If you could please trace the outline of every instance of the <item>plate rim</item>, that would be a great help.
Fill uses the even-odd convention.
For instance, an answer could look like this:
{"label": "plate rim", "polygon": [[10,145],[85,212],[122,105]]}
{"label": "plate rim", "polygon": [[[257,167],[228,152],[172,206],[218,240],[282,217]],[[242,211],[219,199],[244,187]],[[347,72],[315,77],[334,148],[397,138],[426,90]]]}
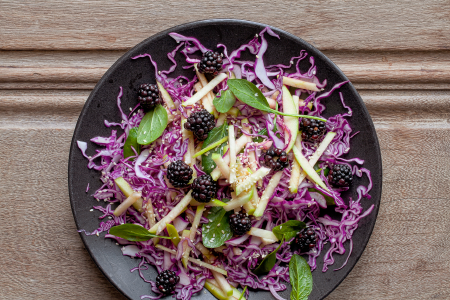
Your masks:
{"label": "plate rim", "polygon": [[[269,27],[276,32],[279,32],[295,40],[298,40],[308,46],[314,51],[313,56],[318,56],[327,63],[343,78],[348,81],[348,85],[358,100],[372,130],[376,150],[376,154],[380,171],[379,178],[379,193],[376,195],[372,195],[372,198],[379,199],[378,203],[370,214],[374,214],[374,222],[364,240],[361,254],[356,258],[355,262],[348,270],[345,274],[329,292],[324,295],[321,299],[325,298],[338,287],[340,286],[342,282],[350,273],[359,261],[365,251],[377,222],[379,210],[381,204],[383,171],[382,164],[381,150],[378,138],[373,121],[364,102],[356,89],[351,82],[338,66],[318,49],[303,39],[291,33],[274,26],[252,21],[242,19],[222,18],[217,18],[213,19],[204,19],[180,24],[159,32],[143,40],[131,48],[112,64],[103,75],[89,95],[81,111],[74,129],[69,152],[68,163],[68,181],[69,199],[73,216],[78,232],[89,255],[98,268],[111,284],[123,295],[127,298],[131,299],[112,279],[102,268],[87,243],[87,236],[81,232],[80,224],[76,217],[73,192],[71,185],[72,179],[71,170],[73,166],[73,156],[75,151],[79,151],[76,138],[80,123],[94,97],[97,92],[105,82],[107,78],[115,69],[119,65],[129,58],[129,54],[139,47],[145,44],[150,40],[157,39],[171,32],[210,25],[217,26],[230,24],[237,25],[250,25],[256,27]],[[371,180],[375,181],[373,176]]]}

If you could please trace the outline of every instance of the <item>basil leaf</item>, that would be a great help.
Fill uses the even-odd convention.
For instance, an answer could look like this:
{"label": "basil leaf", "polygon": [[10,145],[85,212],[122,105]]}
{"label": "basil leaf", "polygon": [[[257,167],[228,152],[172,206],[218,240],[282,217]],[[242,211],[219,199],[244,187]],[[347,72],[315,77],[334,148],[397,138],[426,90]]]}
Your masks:
{"label": "basil leaf", "polygon": [[266,274],[275,266],[276,262],[276,254],[284,242],[284,238],[283,238],[280,243],[278,247],[272,252],[265,257],[260,264],[253,272],[255,275],[259,275]]}
{"label": "basil leaf", "polygon": [[335,205],[335,201],[334,198],[331,197],[322,193],[322,192],[316,189],[312,188],[308,188],[308,191],[311,192],[316,192],[320,194],[325,198],[327,205]]}
{"label": "basil leaf", "polygon": [[113,235],[133,242],[138,241],[146,241],[156,237],[161,238],[170,239],[170,237],[164,236],[160,236],[153,234],[151,234],[148,230],[141,226],[136,224],[130,224],[128,223],[112,227],[108,232]]}
{"label": "basil leaf", "polygon": [[304,222],[295,220],[290,220],[280,225],[273,228],[273,230],[272,230],[276,237],[280,240],[284,237],[285,240],[288,241],[297,235],[297,233],[306,227],[306,225]]}
{"label": "basil leaf", "polygon": [[165,129],[168,123],[168,117],[166,109],[161,105],[159,104],[151,111],[145,114],[145,115],[141,121],[138,131],[137,142],[142,145],[147,145],[154,141],[161,136]]}
{"label": "basil leaf", "polygon": [[305,259],[301,255],[294,254],[291,258],[289,265],[289,271],[290,281],[292,288],[290,296],[290,300],[307,300],[310,293],[311,293],[313,286],[313,281],[311,273],[310,267]]}
{"label": "basil leaf", "polygon": [[141,148],[137,141],[138,129],[139,128],[135,127],[130,130],[127,138],[124,144],[123,153],[125,158],[132,156],[135,156],[135,153],[131,147],[133,147],[136,151],[138,156],[140,154],[141,150]]}
{"label": "basil leaf", "polygon": [[209,214],[207,216],[209,223],[203,224],[202,227],[202,235],[203,245],[208,248],[215,248],[221,246],[228,240],[233,237],[230,226],[229,221],[229,216],[234,212],[232,211],[227,212],[221,207],[212,207]]}
{"label": "basil leaf", "polygon": [[241,101],[252,107],[253,107],[262,111],[269,112],[285,116],[300,117],[310,118],[319,120],[326,121],[325,119],[317,117],[306,115],[287,114],[270,108],[266,98],[258,88],[252,83],[244,79],[228,79],[227,82],[229,88],[234,95]]}
{"label": "basil leaf", "polygon": [[[228,135],[228,127],[226,123],[225,123],[219,127],[216,127],[208,133],[207,139],[203,142],[202,149],[203,149],[216,142]],[[208,155],[202,155],[202,161],[203,171],[209,174],[216,168],[216,164],[214,162],[211,157],[213,153],[218,153],[223,155],[223,149],[227,142],[225,142],[215,149],[209,151]]]}
{"label": "basil leaf", "polygon": [[220,97],[216,97],[213,101],[213,103],[217,111],[221,113],[225,113],[228,112],[235,103],[236,99],[232,92],[230,90],[226,90],[221,92],[221,96]]}

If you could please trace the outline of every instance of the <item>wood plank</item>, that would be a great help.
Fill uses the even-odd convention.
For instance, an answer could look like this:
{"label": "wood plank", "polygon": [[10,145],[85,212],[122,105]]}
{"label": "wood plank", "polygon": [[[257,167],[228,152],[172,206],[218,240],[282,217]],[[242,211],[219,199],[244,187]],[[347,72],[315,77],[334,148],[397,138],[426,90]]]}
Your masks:
{"label": "wood plank", "polygon": [[133,1],[122,2],[82,1],[39,0],[25,3],[14,1],[1,1],[0,11],[7,12],[0,15],[2,27],[0,34],[0,48],[9,50],[64,49],[128,49],[151,35],[173,26],[203,18],[242,18],[275,26],[301,37],[321,50],[365,50],[369,49],[398,50],[434,50],[447,49],[450,36],[448,21],[449,2],[444,0],[428,1],[382,1],[370,0],[362,2],[357,0],[341,1],[302,1],[301,5],[288,1],[261,0],[250,4],[244,1],[231,0],[224,3],[214,3],[202,0],[194,2],[176,1],[153,1],[149,2]]}
{"label": "wood plank", "polygon": [[[119,51],[0,51],[0,89],[92,89],[95,84],[107,70],[124,52]],[[331,58],[347,76],[358,89],[450,89],[450,51],[408,52],[397,52],[381,51],[377,52],[329,51],[324,53]]]}

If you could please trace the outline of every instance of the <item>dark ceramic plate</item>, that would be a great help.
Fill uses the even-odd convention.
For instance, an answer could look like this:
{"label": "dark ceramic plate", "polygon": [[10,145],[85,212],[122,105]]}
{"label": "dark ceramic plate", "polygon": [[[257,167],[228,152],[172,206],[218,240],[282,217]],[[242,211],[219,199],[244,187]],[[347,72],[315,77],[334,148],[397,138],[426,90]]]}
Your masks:
{"label": "dark ceramic plate", "polygon": [[[160,70],[168,69],[171,63],[165,55],[177,46],[176,42],[167,35],[171,32],[177,32],[184,35],[197,37],[208,48],[214,49],[218,43],[225,44],[230,51],[250,40],[267,25],[239,20],[220,19],[200,21],[178,26],[155,35],[142,42],[126,53],[106,72],[90,95],[82,111],[74,132],[69,159],[69,194],[77,228],[92,231],[99,226],[98,212],[89,212],[93,205],[99,205],[90,194],[85,192],[87,184],[90,183],[90,191],[94,191],[100,187],[99,172],[87,169],[87,162],[76,145],[76,140],[88,141],[88,155],[94,154],[97,147],[88,140],[95,136],[109,136],[111,129],[104,126],[104,120],[120,122],[120,115],[115,102],[119,86],[123,87],[122,107],[126,110],[135,106],[137,94],[136,88],[140,83],[154,82],[154,69],[148,59],[131,60],[130,57],[149,52],[158,64]],[[375,210],[361,221],[353,237],[354,244],[353,251],[346,266],[338,271],[332,271],[342,265],[347,255],[335,255],[335,263],[326,273],[322,273],[322,256],[318,260],[318,267],[313,273],[314,287],[309,299],[322,299],[337,287],[352,269],[362,254],[372,232],[377,216],[381,194],[382,171],[380,150],[374,126],[363,102],[353,86],[349,83],[340,88],[346,102],[353,110],[353,116],[349,121],[354,131],[360,131],[351,141],[351,149],[347,157],[358,157],[365,160],[364,166],[372,172],[373,184],[370,200],[362,199],[364,209],[375,203]],[[138,265],[139,260],[123,256],[119,246],[113,241],[102,237],[80,235],[94,261],[114,286],[130,299],[140,299],[140,295],[151,294],[150,286],[141,279],[137,272],[130,273],[130,269]],[[288,64],[290,58],[297,55],[301,49],[305,49],[309,55],[314,56],[319,79],[328,79],[327,90],[337,83],[348,79],[326,56],[303,40],[287,32],[271,27],[280,36],[280,40],[267,35],[269,46],[264,58],[267,65],[283,63]],[[336,92],[325,101],[326,106],[325,117],[331,116],[344,110]],[[356,178],[351,190],[347,192],[344,198],[357,197],[355,189],[361,183],[367,185],[367,178]],[[251,299],[273,299],[272,295],[265,291],[251,291]],[[215,298],[208,292],[195,295],[195,299],[211,299]],[[149,278],[155,278],[156,270],[151,268],[144,273]],[[192,77],[192,71],[179,69],[175,72]],[[289,300],[290,288],[288,283],[288,289],[279,295]],[[308,70],[309,60],[305,59],[301,70]],[[175,57],[179,62],[183,61],[182,54]],[[327,213],[333,216],[333,208]]]}

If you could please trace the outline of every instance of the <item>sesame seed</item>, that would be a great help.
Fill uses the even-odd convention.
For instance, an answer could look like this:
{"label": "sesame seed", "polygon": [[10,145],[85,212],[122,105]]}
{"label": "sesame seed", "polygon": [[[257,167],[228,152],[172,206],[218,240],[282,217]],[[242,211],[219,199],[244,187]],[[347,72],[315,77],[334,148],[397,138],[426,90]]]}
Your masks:
{"label": "sesame seed", "polygon": [[90,212],[94,211],[92,210],[94,209],[90,209]]}

